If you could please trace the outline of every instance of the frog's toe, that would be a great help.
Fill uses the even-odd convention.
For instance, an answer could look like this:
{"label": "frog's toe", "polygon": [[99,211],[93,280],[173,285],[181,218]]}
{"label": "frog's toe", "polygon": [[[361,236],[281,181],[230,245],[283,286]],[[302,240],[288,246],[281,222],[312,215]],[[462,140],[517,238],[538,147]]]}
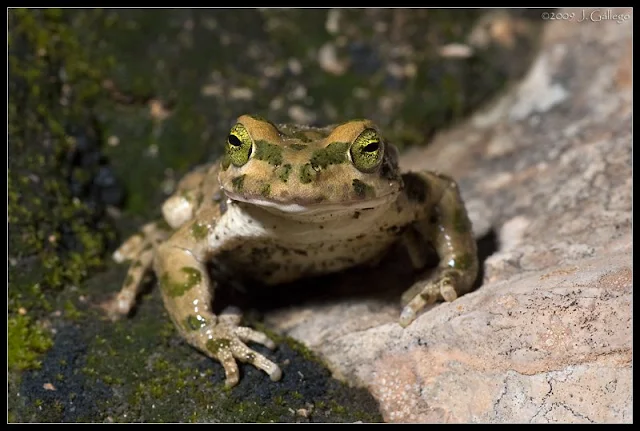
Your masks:
{"label": "frog's toe", "polygon": [[[437,301],[439,296],[439,287],[433,282],[429,282],[420,289],[415,289],[415,286],[409,289],[409,291],[418,291],[405,305],[400,315],[399,322],[401,326],[406,327],[415,320],[420,312],[428,305]],[[404,300],[405,295],[403,295]]]}
{"label": "frog's toe", "polygon": [[440,284],[440,294],[443,299],[447,302],[451,302],[457,299],[458,295],[455,288],[455,284],[454,280],[450,277],[445,277]]}
{"label": "frog's toe", "polygon": [[124,289],[118,293],[112,301],[110,312],[111,317],[115,318],[128,315],[134,306],[136,298],[136,292],[132,290],[128,289]]}
{"label": "frog's toe", "polygon": [[229,325],[230,321],[235,319],[236,313],[218,315],[216,324],[203,327],[190,342],[212,357],[220,362],[224,366],[226,377],[226,385],[230,387],[235,386],[240,381],[236,361],[250,364],[268,374],[272,381],[277,381],[283,376],[279,366],[261,354],[248,347],[244,342],[257,342],[271,348],[275,347],[274,343],[265,335],[250,328]]}
{"label": "frog's toe", "polygon": [[230,349],[222,349],[217,353],[217,358],[220,362],[224,368],[226,380],[225,381],[225,385],[228,387],[232,387],[238,384],[239,380],[239,370],[236,361],[232,352]]}
{"label": "frog's toe", "polygon": [[268,336],[261,332],[252,329],[248,327],[237,327],[235,331],[236,336],[241,340],[245,342],[253,342],[261,344],[272,350],[277,346]]}
{"label": "frog's toe", "polygon": [[417,289],[416,286],[411,287],[403,296],[403,300],[408,299],[406,294],[417,292],[412,299],[407,302],[401,313],[399,321],[400,325],[404,327],[408,326],[426,306],[442,299],[448,302],[454,301],[458,296],[456,289],[456,284],[459,278],[459,274],[454,271],[443,271],[440,275],[426,283],[421,289]]}
{"label": "frog's toe", "polygon": [[278,381],[282,376],[282,372],[278,365],[273,362],[261,354],[249,348],[241,342],[236,342],[231,344],[231,348],[234,357],[243,362],[252,364],[252,365],[268,374],[272,381]]}

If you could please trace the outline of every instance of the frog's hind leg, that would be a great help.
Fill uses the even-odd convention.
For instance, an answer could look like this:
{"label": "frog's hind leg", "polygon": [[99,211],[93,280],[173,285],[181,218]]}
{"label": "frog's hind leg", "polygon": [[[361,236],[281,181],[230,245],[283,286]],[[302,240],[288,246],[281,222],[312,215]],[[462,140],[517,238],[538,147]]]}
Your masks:
{"label": "frog's hind leg", "polygon": [[137,297],[143,289],[145,276],[151,269],[157,245],[163,242],[168,238],[170,231],[166,229],[163,221],[146,224],[140,232],[131,237],[120,247],[113,253],[113,258],[116,262],[131,261],[124,283],[120,291],[107,307],[111,318],[116,318],[120,316],[129,314],[135,305]]}

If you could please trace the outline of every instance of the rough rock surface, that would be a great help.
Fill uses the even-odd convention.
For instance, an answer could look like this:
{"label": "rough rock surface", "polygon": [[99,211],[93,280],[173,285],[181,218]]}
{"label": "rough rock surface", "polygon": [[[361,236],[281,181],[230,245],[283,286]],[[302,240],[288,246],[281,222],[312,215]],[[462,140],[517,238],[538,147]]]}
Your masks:
{"label": "rough rock surface", "polygon": [[[632,422],[632,367],[631,112],[632,19],[577,22],[583,10],[572,10],[577,14],[572,21],[549,21],[538,57],[527,76],[494,104],[465,123],[438,136],[428,149],[409,152],[402,161],[407,169],[439,169],[458,178],[478,237],[493,233],[497,238],[497,250],[485,260],[482,286],[452,303],[435,305],[404,330],[396,323],[400,308],[397,300],[371,298],[329,300],[268,312],[267,323],[308,344],[326,360],[336,376],[369,389],[379,401],[385,421],[398,422]],[[632,14],[630,8],[611,12]]]}

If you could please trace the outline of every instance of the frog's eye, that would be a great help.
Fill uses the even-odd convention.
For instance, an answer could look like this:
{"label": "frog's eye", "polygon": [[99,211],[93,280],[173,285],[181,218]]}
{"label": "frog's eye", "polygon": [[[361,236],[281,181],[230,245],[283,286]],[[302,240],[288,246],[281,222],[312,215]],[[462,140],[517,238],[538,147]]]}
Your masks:
{"label": "frog's eye", "polygon": [[374,129],[369,128],[364,130],[355,140],[351,146],[350,152],[352,161],[355,167],[362,172],[372,172],[379,166],[382,160],[384,149],[384,145],[380,136]]}
{"label": "frog's eye", "polygon": [[252,151],[252,140],[246,128],[242,124],[238,123],[230,130],[227,140],[226,147],[226,153],[233,166],[240,167],[247,163]]}

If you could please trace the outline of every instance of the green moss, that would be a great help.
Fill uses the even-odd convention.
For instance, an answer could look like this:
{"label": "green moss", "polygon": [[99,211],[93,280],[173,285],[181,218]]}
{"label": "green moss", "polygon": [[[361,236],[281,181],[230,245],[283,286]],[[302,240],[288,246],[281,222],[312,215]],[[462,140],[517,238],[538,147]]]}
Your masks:
{"label": "green moss", "polygon": [[324,148],[314,151],[310,160],[311,165],[314,169],[325,168],[330,165],[345,163],[347,160],[347,150],[349,147],[349,142],[332,142]]}
{"label": "green moss", "polygon": [[251,324],[256,330],[265,334],[269,338],[277,344],[283,343],[290,347],[294,351],[301,355],[303,359],[314,362],[322,366],[325,366],[324,362],[307,347],[302,343],[290,337],[287,337],[280,334],[269,329],[267,326],[260,322],[251,322]]}
{"label": "green moss", "polygon": [[[102,81],[110,69],[106,63],[88,61],[88,49],[92,38],[84,38],[70,27],[71,15],[61,9],[12,9],[8,11],[9,29],[9,98],[8,103],[9,127],[8,214],[10,255],[18,264],[9,268],[8,307],[12,315],[22,308],[29,310],[31,321],[17,316],[11,325],[13,333],[26,331],[30,341],[23,347],[13,342],[8,354],[14,364],[34,364],[33,356],[47,344],[38,342],[37,334],[48,339],[42,332],[35,331],[37,319],[51,306],[44,296],[45,292],[58,294],[68,285],[78,286],[94,271],[103,268],[116,233],[101,207],[87,204],[72,194],[68,183],[88,184],[94,179],[100,166],[90,164],[80,165],[69,162],[82,140],[100,140],[90,115],[92,105],[103,95]],[[79,318],[79,312],[64,304],[65,316],[71,319]],[[102,22],[98,19],[94,23],[98,29]]]}
{"label": "green moss", "polygon": [[17,370],[38,369],[41,365],[40,357],[44,353],[53,345],[52,339],[50,334],[42,329],[37,323],[32,321],[29,317],[21,315],[10,315],[7,320],[8,354],[7,352],[8,366],[10,370]]}
{"label": "green moss", "polygon": [[277,166],[281,165],[283,161],[282,151],[282,147],[268,142],[264,140],[257,140],[254,144],[256,149],[255,156],[256,159],[265,161],[272,165]]}
{"label": "green moss", "polygon": [[80,320],[83,316],[83,313],[79,310],[78,309],[71,300],[66,300],[63,307],[64,309],[65,317],[70,320],[72,321],[76,321]]}

